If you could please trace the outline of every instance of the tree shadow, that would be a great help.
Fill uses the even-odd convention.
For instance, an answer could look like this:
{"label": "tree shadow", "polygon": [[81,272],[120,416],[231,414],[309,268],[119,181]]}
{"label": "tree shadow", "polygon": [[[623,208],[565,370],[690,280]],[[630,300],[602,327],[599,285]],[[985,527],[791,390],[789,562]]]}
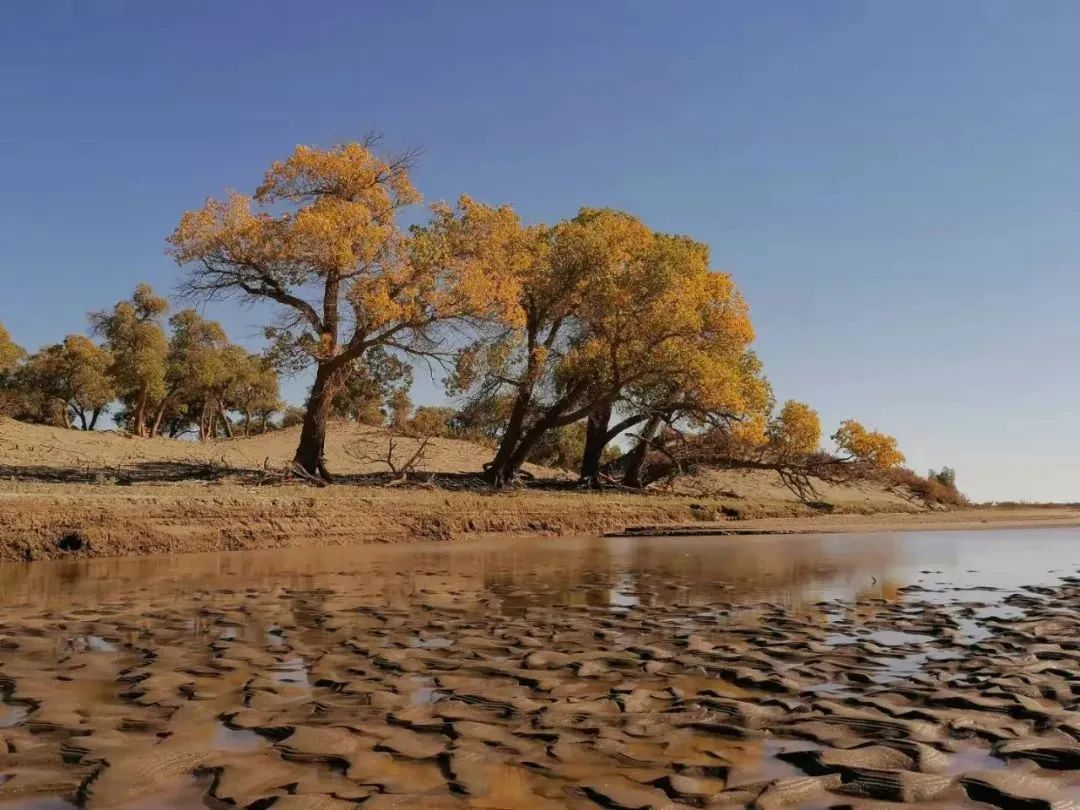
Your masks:
{"label": "tree shadow", "polygon": [[[0,478],[22,482],[112,485],[121,486],[137,484],[176,484],[186,482],[212,482],[270,486],[277,485],[311,486],[310,482],[288,474],[287,468],[242,468],[211,461],[141,461],[115,466],[88,464],[65,468],[42,465],[0,465]],[[411,490],[470,491],[481,493],[512,492],[518,490],[541,491],[571,491],[581,488],[576,481],[568,479],[532,479],[501,490],[491,486],[479,472],[431,473],[417,472],[404,477],[387,471],[358,474],[334,474],[334,486],[351,487],[391,488]]]}
{"label": "tree shadow", "polygon": [[41,465],[0,465],[0,477],[10,480],[28,482],[109,484],[120,485],[139,483],[177,483],[185,481],[250,480],[268,476],[267,471],[238,469],[219,464],[182,461],[147,461],[126,463],[122,467],[90,464],[64,468]]}

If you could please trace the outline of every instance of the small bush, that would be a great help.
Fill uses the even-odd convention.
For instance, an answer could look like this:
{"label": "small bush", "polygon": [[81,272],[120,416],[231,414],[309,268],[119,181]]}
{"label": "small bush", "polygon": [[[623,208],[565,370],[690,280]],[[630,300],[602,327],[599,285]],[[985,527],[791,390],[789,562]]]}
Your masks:
{"label": "small bush", "polygon": [[929,504],[957,507],[966,506],[970,504],[967,498],[956,488],[954,473],[949,484],[943,483],[939,476],[924,477],[907,468],[899,467],[887,471],[884,475],[886,482],[894,487],[901,486],[906,488],[914,495]]}
{"label": "small bush", "polygon": [[451,407],[421,406],[415,412],[407,424],[405,431],[407,435],[418,437],[429,437],[452,438],[454,434],[451,424],[456,412]]}
{"label": "small bush", "polygon": [[937,471],[931,469],[927,477],[932,480],[935,480],[943,485],[952,489],[956,489],[956,475],[955,470],[945,465],[941,470]]}

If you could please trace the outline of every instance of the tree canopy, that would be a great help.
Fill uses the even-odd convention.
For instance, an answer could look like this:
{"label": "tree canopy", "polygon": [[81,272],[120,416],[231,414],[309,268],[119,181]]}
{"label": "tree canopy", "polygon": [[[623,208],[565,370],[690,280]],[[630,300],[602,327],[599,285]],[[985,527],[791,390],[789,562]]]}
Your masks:
{"label": "tree canopy", "polygon": [[398,222],[401,210],[421,200],[408,175],[415,155],[378,156],[375,138],[326,150],[298,146],[288,159],[273,164],[252,196],[235,193],[223,201],[209,199],[202,208],[185,213],[169,241],[171,254],[188,271],[183,289],[190,295],[205,297],[236,296],[247,302],[268,301],[279,306],[279,320],[269,329],[279,346],[317,366],[294,463],[309,475],[330,478],[322,457],[327,421],[335,394],[352,364],[372,348],[383,347],[421,356],[433,356],[440,347],[439,328],[492,310],[501,298],[502,265],[485,262],[483,250],[462,257],[458,244],[473,233],[441,227],[448,214],[436,207],[432,225],[408,231]]}
{"label": "tree canopy", "polygon": [[151,415],[166,395],[169,343],[160,319],[168,312],[168,301],[156,294],[149,284],[139,284],[131,299],[119,302],[110,310],[91,313],[90,320],[95,331],[104,339],[104,343],[112,358],[110,370],[117,392],[128,413],[132,432],[140,436],[150,436],[152,427]]}
{"label": "tree canopy", "polygon": [[[0,325],[0,387],[5,411],[29,419],[93,430],[104,412],[137,435],[212,438],[268,429],[280,413],[280,425],[302,425],[292,468],[308,481],[330,480],[323,457],[328,419],[335,416],[415,435],[465,437],[493,448],[483,475],[496,487],[513,483],[525,461],[576,467],[583,485],[645,486],[662,470],[700,461],[775,470],[794,480],[891,470],[905,461],[894,438],[847,419],[831,437],[835,452],[823,448],[820,416],[807,404],[790,399],[778,408],[754,344],[749,308],[730,274],[714,269],[708,246],[688,236],[657,231],[629,212],[588,206],[555,223],[524,223],[510,205],[489,205],[465,196],[408,213],[422,199],[410,176],[417,153],[384,154],[372,137],[327,149],[298,146],[285,159],[272,163],[252,191],[212,198],[181,216],[166,248],[184,272],[180,290],[187,299],[233,298],[244,304],[271,304],[263,329],[269,345],[261,355],[231,342],[222,326],[191,307],[170,314],[169,302],[144,283],[111,308],[89,315],[94,339],[76,334],[27,356]],[[444,369],[452,406],[413,405],[411,390],[415,365]],[[305,409],[280,402],[279,374],[313,373]]]}
{"label": "tree canopy", "polygon": [[794,400],[788,400],[768,426],[766,433],[767,441],[770,450],[781,458],[810,455],[818,449],[821,436],[821,425],[820,418],[816,411],[808,405]]}
{"label": "tree canopy", "polygon": [[[550,228],[522,226],[511,212],[472,205],[465,213],[476,219],[498,219],[500,250],[513,268],[514,306],[502,313],[496,327],[460,352],[452,386],[473,400],[508,396],[513,404],[488,476],[495,483],[510,481],[545,433],[590,417],[595,435],[585,454],[597,461],[608,443],[622,431],[647,419],[651,410],[743,413],[758,396],[757,366],[747,358],[753,335],[747,309],[730,276],[710,270],[707,247],[688,238],[655,233],[634,216],[606,209],[582,209],[577,216]],[[613,427],[609,422],[620,405],[631,411]]]}
{"label": "tree canopy", "polygon": [[110,372],[113,360],[109,352],[82,335],[68,335],[62,343],[46,347],[28,357],[16,375],[19,387],[23,394],[23,407],[34,419],[68,428],[76,420],[83,431],[95,429],[101,415],[117,395]]}
{"label": "tree canopy", "polygon": [[897,441],[894,437],[875,431],[868,430],[855,420],[850,419],[843,422],[832,438],[839,451],[852,460],[866,464],[876,469],[886,469],[898,466],[904,463],[906,457],[898,450]]}

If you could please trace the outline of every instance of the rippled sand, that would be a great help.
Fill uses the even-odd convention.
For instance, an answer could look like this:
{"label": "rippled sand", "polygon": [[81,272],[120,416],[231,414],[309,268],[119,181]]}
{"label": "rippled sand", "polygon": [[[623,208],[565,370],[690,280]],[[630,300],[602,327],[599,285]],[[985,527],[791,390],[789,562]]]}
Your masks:
{"label": "rippled sand", "polygon": [[1038,539],[1048,563],[1032,564],[1031,533],[988,539],[979,558],[969,539],[829,538],[580,541],[386,552],[318,551],[0,568],[0,809],[150,808],[611,807],[874,807],[883,802],[922,802],[927,806],[1072,807],[1080,796],[1080,713],[1076,712],[1080,627],[1079,542],[1064,533]]}

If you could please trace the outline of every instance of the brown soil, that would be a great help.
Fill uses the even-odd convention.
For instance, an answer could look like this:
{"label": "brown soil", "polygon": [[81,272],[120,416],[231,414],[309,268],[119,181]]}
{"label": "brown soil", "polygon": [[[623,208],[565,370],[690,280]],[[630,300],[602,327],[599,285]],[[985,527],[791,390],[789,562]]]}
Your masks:
{"label": "brown soil", "polygon": [[[75,556],[109,556],[451,538],[480,534],[589,534],[621,531],[631,527],[691,527],[712,532],[855,531],[924,527],[973,527],[988,522],[1009,525],[1080,523],[1080,510],[985,510],[947,513],[929,512],[917,502],[874,484],[819,487],[828,512],[802,504],[771,472],[715,472],[682,481],[674,489],[647,494],[580,492],[558,484],[559,472],[533,467],[528,470],[547,486],[498,493],[470,486],[470,478],[490,456],[490,449],[463,441],[435,440],[412,484],[387,486],[386,465],[359,461],[345,450],[361,441],[363,456],[385,456],[389,440],[384,431],[335,425],[327,447],[329,467],[343,477],[342,485],[321,489],[295,482],[283,483],[279,471],[291,457],[296,437],[293,431],[208,444],[162,439],[137,439],[113,433],[87,433],[0,421],[0,560],[25,560]],[[396,448],[398,459],[413,454],[416,440],[400,439]]]}

